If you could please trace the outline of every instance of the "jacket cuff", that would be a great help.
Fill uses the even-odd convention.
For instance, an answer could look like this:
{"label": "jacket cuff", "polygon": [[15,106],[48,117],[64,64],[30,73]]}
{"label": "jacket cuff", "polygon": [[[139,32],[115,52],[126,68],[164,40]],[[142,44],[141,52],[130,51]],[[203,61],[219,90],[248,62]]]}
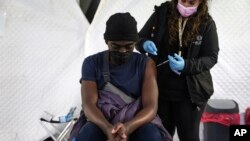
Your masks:
{"label": "jacket cuff", "polygon": [[185,61],[184,68],[182,71],[183,74],[188,74],[189,68],[190,65],[188,65],[188,61],[187,60],[183,60]]}
{"label": "jacket cuff", "polygon": [[144,42],[148,40],[147,38],[140,38],[136,45],[136,50],[140,52],[140,53],[144,53],[143,54],[147,52],[143,49],[143,46]]}

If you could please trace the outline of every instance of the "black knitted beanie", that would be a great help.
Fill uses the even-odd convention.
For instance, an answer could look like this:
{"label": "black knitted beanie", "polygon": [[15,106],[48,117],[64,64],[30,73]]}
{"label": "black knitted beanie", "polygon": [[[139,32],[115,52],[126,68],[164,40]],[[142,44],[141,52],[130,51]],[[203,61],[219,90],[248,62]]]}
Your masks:
{"label": "black knitted beanie", "polygon": [[128,13],[117,13],[111,16],[110,17],[106,23],[106,30],[104,34],[104,39],[107,41],[137,41],[139,38],[137,28],[137,23],[134,17],[130,15],[130,13],[126,12]]}

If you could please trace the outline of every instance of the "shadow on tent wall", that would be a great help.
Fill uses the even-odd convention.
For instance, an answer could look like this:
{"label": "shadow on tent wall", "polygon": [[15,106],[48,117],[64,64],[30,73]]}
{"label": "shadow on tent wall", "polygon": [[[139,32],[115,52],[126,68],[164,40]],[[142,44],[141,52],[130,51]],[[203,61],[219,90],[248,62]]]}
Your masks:
{"label": "shadow on tent wall", "polygon": [[80,7],[82,11],[85,15],[87,19],[89,22],[90,23],[91,23],[94,17],[96,11],[100,2],[100,0],[80,0],[79,3]]}

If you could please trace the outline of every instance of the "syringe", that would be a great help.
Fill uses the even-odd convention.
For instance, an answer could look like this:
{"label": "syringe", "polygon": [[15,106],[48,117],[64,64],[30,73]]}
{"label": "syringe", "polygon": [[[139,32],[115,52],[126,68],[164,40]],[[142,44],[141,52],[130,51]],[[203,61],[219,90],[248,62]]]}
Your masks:
{"label": "syringe", "polygon": [[[164,61],[156,66],[157,67],[158,67],[167,63],[169,60],[165,60],[167,61]],[[172,57],[175,58],[177,57]]]}
{"label": "syringe", "polygon": [[165,60],[167,61],[164,61],[161,63],[156,66],[158,67],[167,63],[169,60]]}

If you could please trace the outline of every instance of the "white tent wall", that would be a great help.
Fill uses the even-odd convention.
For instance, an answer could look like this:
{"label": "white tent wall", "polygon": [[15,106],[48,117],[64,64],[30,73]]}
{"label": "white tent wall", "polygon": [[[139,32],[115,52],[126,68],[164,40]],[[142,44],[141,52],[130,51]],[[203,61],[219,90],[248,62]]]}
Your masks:
{"label": "white tent wall", "polygon": [[3,34],[0,38],[0,112],[0,140],[17,141],[36,141],[44,139],[49,136],[42,127],[39,122],[40,117],[47,111],[55,115],[65,115],[73,105],[80,107],[81,100],[80,95],[80,86],[79,81],[81,74],[81,67],[84,55],[83,52],[85,37],[89,24],[82,13],[76,1],[66,0],[0,0],[0,11],[6,13],[6,19],[5,30]]}
{"label": "white tent wall", "polygon": [[[81,74],[81,67],[84,57],[97,52],[107,49],[103,36],[105,29],[105,24],[109,16],[117,12],[129,12],[137,19],[139,30],[153,11],[154,5],[158,5],[166,0],[101,0],[99,7],[90,27],[78,6],[76,0],[0,0],[0,13],[5,11],[7,15],[4,35],[0,37],[0,140],[17,141],[34,141],[41,140],[48,136],[39,123],[39,119],[43,112],[45,110],[56,115],[65,114],[71,106],[76,106],[80,107],[80,86],[78,81]],[[214,79],[215,92],[212,98],[229,99],[235,99],[239,104],[242,113],[248,105],[250,107],[250,75],[248,71],[250,70],[250,50],[248,47],[250,44],[249,32],[250,34],[250,11],[250,1],[244,0],[231,1],[225,0],[212,0],[210,3],[210,12],[214,19],[217,25],[220,47],[220,51],[218,63],[211,71]]]}
{"label": "white tent wall", "polygon": [[217,28],[219,39],[220,48],[218,64],[212,69],[212,73],[214,82],[215,90],[214,94],[211,98],[218,99],[234,99],[239,105],[240,111],[243,112],[245,111],[246,107],[250,107],[250,72],[249,74],[250,68],[250,35],[250,17],[250,1],[246,0],[229,1],[227,0],[212,0],[210,10],[213,17],[217,25]]}

